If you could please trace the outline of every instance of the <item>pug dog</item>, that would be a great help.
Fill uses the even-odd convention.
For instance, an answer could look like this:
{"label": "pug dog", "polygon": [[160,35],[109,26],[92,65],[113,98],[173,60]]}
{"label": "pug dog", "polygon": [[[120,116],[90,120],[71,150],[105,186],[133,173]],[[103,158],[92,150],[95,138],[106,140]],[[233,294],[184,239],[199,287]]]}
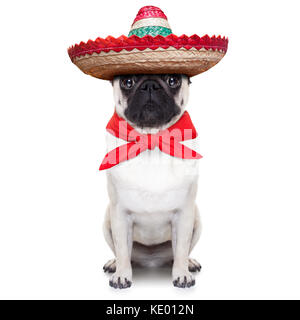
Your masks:
{"label": "pug dog", "polygon": [[[106,212],[104,226],[104,235],[107,242],[116,257],[108,262],[103,267],[105,272],[112,273],[109,283],[112,287],[121,289],[130,287],[132,283],[132,265],[147,267],[157,267],[171,264],[173,283],[176,287],[187,288],[196,284],[193,272],[200,271],[201,265],[189,256],[200,236],[201,228],[199,212],[195,202],[197,190],[198,168],[198,161],[193,159],[182,159],[171,156],[162,152],[157,148],[153,150],[148,150],[129,160],[121,163],[107,171],[108,190],[110,201]],[[179,74],[151,74],[115,76],[112,82],[116,111],[119,116],[127,121],[134,129],[143,134],[154,134],[171,126],[180,119],[184,112],[188,101],[190,80],[187,76]],[[109,134],[107,136],[108,149],[111,150],[125,142]],[[196,138],[182,143],[196,149]]]}

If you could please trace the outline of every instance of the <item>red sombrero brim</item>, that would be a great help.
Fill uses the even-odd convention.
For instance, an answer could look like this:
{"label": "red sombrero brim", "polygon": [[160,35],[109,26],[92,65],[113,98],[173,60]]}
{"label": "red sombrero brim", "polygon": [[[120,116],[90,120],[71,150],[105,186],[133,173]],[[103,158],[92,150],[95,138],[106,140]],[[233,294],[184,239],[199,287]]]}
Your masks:
{"label": "red sombrero brim", "polygon": [[194,76],[208,70],[220,61],[224,56],[227,50],[228,42],[227,38],[219,36],[214,36],[210,37],[206,35],[202,37],[195,35],[189,37],[185,35],[179,37],[173,34],[171,34],[165,37],[158,35],[154,37],[147,35],[141,38],[134,35],[127,37],[123,35],[117,38],[109,36],[104,39],[99,37],[94,41],[90,40],[86,43],[82,42],[73,46],[68,49],[69,56],[74,64],[85,73],[97,78],[108,80],[112,80],[115,75],[147,73],[149,74],[160,73],[181,73],[190,76]]}

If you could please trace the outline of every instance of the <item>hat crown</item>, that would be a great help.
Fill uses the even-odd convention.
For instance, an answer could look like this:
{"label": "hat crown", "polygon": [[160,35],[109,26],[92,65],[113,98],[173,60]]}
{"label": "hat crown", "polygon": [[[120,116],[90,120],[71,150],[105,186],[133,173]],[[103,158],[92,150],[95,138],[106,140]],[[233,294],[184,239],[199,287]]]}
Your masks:
{"label": "hat crown", "polygon": [[142,37],[149,35],[154,37],[158,35],[164,36],[164,37],[172,33],[172,31],[170,27],[166,16],[163,11],[159,8],[154,6],[144,6],[139,10],[137,15],[131,27],[130,31],[129,36],[134,35]]}
{"label": "hat crown", "polygon": [[139,10],[137,15],[133,23],[133,25],[136,21],[147,18],[162,18],[167,20],[167,18],[163,11],[159,8],[154,6],[144,6]]}

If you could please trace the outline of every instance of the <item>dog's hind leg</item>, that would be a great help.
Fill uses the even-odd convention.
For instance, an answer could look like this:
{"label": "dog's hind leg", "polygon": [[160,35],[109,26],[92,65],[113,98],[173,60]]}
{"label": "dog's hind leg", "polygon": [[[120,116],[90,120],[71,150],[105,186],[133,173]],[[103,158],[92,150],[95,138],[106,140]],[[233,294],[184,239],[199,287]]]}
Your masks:
{"label": "dog's hind leg", "polygon": [[110,212],[110,207],[108,206],[105,214],[105,218],[103,226],[103,229],[104,237],[109,246],[115,255],[115,248],[113,240],[111,227]]}
{"label": "dog's hind leg", "polygon": [[[110,210],[109,206],[108,206],[106,211],[105,218],[103,226],[103,229],[104,237],[109,246],[115,255],[115,249],[112,236],[111,225],[109,210]],[[103,267],[104,272],[114,273],[116,270],[116,259],[112,259],[108,261]]]}
{"label": "dog's hind leg", "polygon": [[[195,207],[195,217],[193,233],[191,243],[190,250],[190,254],[191,252],[198,241],[200,237],[201,233],[201,228],[202,228],[199,211],[196,205]],[[190,258],[189,259],[189,271],[192,272],[196,272],[201,270],[201,266],[199,262],[197,260]]]}

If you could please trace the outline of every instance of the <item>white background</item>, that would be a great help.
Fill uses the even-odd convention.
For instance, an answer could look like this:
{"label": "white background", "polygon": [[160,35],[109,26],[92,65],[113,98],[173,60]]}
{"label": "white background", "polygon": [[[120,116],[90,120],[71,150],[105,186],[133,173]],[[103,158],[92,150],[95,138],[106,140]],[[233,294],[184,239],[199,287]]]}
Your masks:
{"label": "white background", "polygon": [[[31,1],[2,1],[1,6],[0,77],[1,81],[0,112],[0,298],[35,299],[245,299],[300,298],[300,220],[299,83],[299,1],[150,1]],[[171,282],[170,270],[139,270],[134,273],[134,286],[128,290],[114,290],[108,286],[108,277],[102,273],[102,266],[112,255],[102,236],[102,222],[108,201],[105,174],[97,171],[106,150],[104,142],[105,126],[114,109],[111,84],[88,76],[71,64],[66,49],[74,43],[102,36],[126,34],[139,8],[148,4],[157,5],[164,10],[175,34],[221,34],[229,37],[229,48],[226,56],[216,67],[192,79],[191,94],[188,109],[200,135],[200,150],[204,157],[201,161],[198,200],[203,222],[203,235],[192,255],[204,266],[194,288],[185,290],[174,288]]]}

